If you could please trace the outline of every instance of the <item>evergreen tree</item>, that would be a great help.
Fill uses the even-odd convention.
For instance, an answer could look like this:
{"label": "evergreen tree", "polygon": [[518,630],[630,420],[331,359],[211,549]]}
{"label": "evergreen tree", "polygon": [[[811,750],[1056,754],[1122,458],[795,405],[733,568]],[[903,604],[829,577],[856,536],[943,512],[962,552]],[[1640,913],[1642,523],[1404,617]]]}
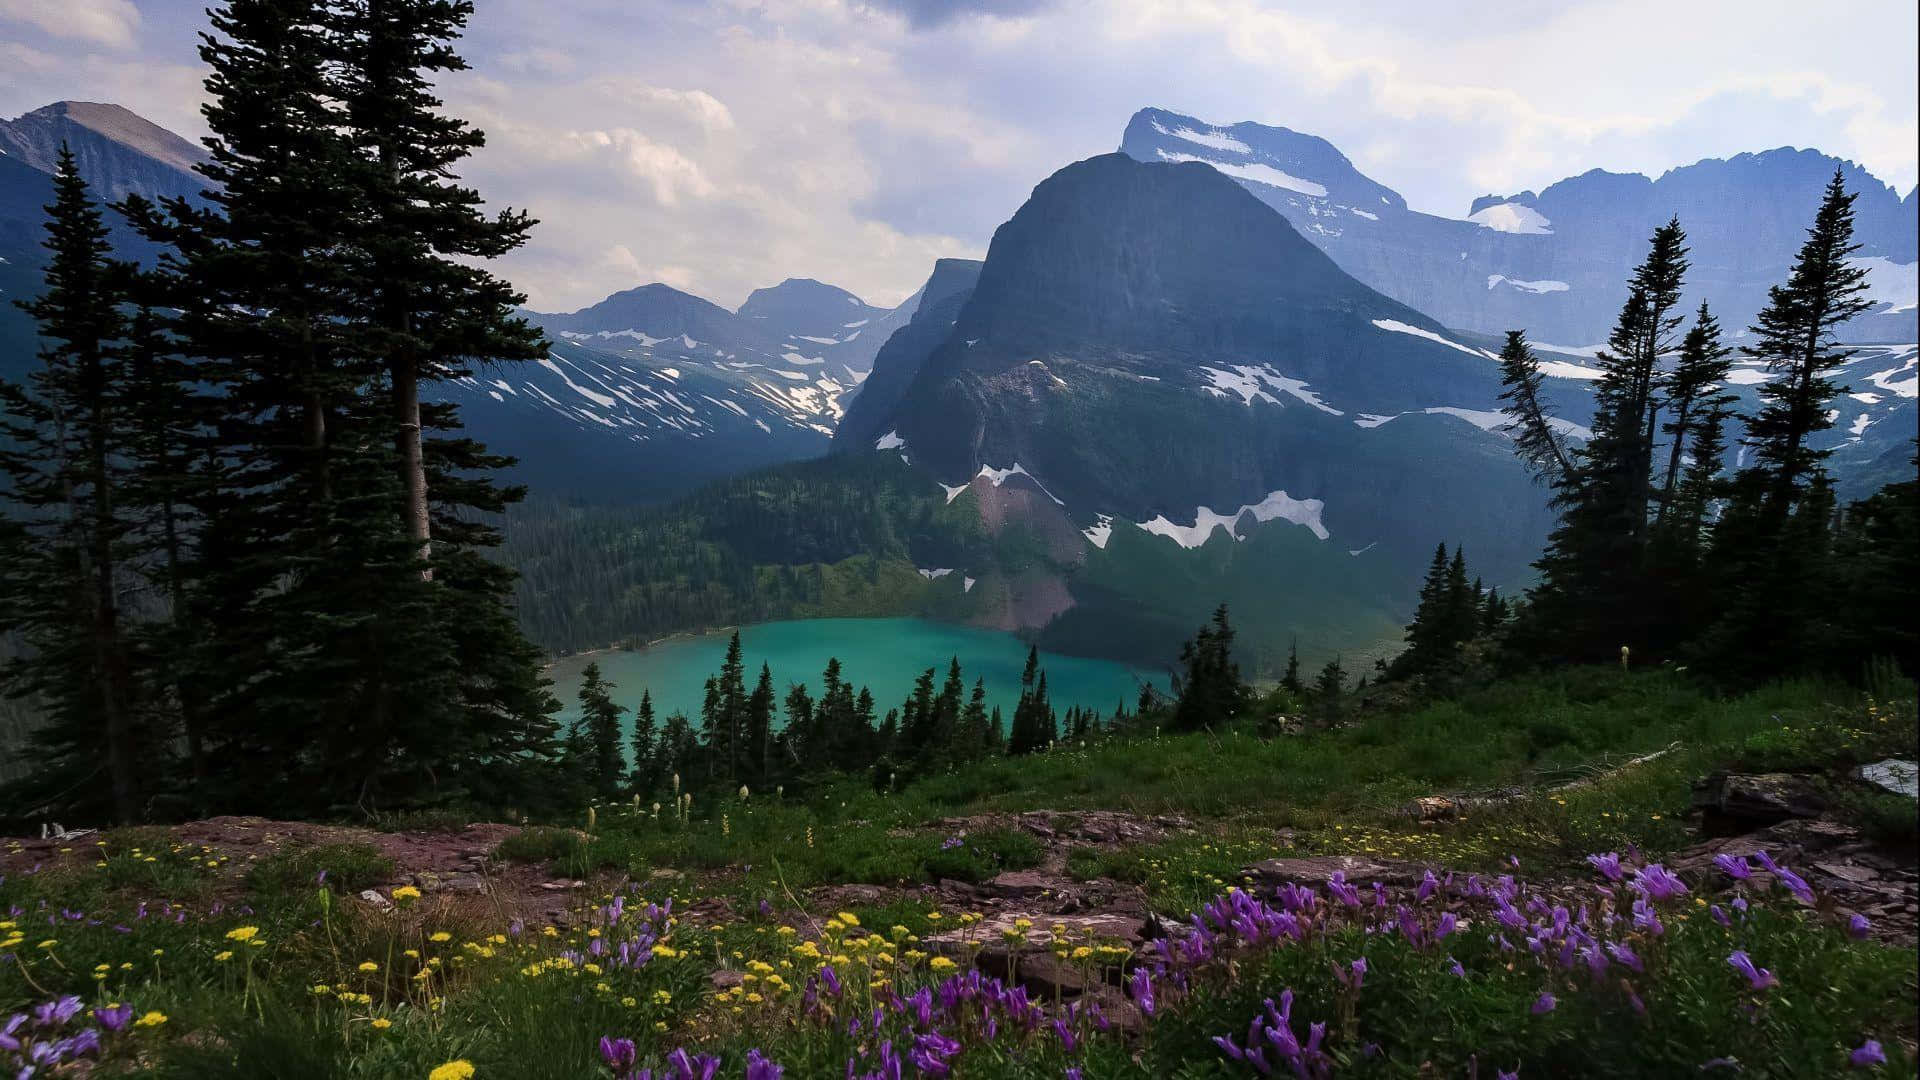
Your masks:
{"label": "evergreen tree", "polygon": [[986,703],[986,695],[983,679],[976,679],[956,730],[955,753],[956,761],[971,762],[979,760],[988,753],[992,737]]}
{"label": "evergreen tree", "polygon": [[466,121],[444,115],[433,85],[447,74],[468,69],[454,47],[475,7],[469,0],[342,0],[323,9],[340,45],[336,90],[356,167],[351,174],[360,225],[352,246],[358,265],[350,283],[362,293],[366,350],[384,363],[402,489],[404,526],[426,562],[431,526],[419,384],[466,376],[473,357],[485,357],[490,364],[538,360],[547,350],[539,332],[514,312],[526,299],[476,263],[508,253],[525,242],[533,221],[524,213],[483,214],[481,196],[455,179],[455,168],[485,141]]}
{"label": "evergreen tree", "polygon": [[1316,711],[1326,720],[1330,721],[1338,718],[1344,710],[1345,671],[1341,663],[1340,657],[1336,655],[1325,664],[1314,680],[1314,703]]}
{"label": "evergreen tree", "polygon": [[[1912,614],[1920,609],[1920,531],[1920,480],[1909,479],[1886,486],[1872,497],[1850,505],[1835,536],[1833,564],[1837,571],[1832,609],[1849,614],[1824,666],[1851,675],[1871,658],[1889,657],[1910,677],[1920,670],[1920,628]],[[1920,471],[1919,455],[1911,463]]]}
{"label": "evergreen tree", "polygon": [[772,725],[775,708],[775,693],[769,666],[765,662],[755,687],[747,701],[745,728],[748,782],[763,787],[771,782],[774,764],[772,759],[773,737]]}
{"label": "evergreen tree", "polygon": [[1848,390],[1827,378],[1847,361],[1852,352],[1837,345],[1837,328],[1869,309],[1867,268],[1849,260],[1860,247],[1853,239],[1855,195],[1846,191],[1843,171],[1836,168],[1787,283],[1770,289],[1769,302],[1748,330],[1757,340],[1741,350],[1749,357],[1765,362],[1772,378],[1758,389],[1763,406],[1749,421],[1746,442],[1767,482],[1765,513],[1780,520],[1792,510],[1831,451],[1812,448],[1807,439],[1832,426],[1827,403]]}
{"label": "evergreen tree", "polygon": [[1300,668],[1297,647],[1297,636],[1290,641],[1287,665],[1279,685],[1291,694],[1298,695],[1304,689],[1300,679]]}
{"label": "evergreen tree", "polygon": [[1449,623],[1447,608],[1450,598],[1448,591],[1449,564],[1446,543],[1437,545],[1421,587],[1414,615],[1403,636],[1408,646],[1389,664],[1388,673],[1392,679],[1406,679],[1431,672],[1451,645],[1447,638]]}
{"label": "evergreen tree", "polygon": [[[36,735],[42,763],[23,795],[48,799],[53,810],[100,812],[123,824],[139,819],[154,762],[144,751],[159,749],[140,723],[140,703],[120,589],[135,528],[121,500],[131,481],[126,463],[132,437],[126,391],[124,296],[108,258],[107,228],[71,153],[63,143],[54,180],[54,202],[48,206],[46,290],[37,300],[18,305],[37,321],[44,344],[28,387],[0,383],[0,469],[9,479],[7,498],[20,515],[0,570],[0,609],[21,632],[30,651],[10,662],[4,673],[8,696],[40,695],[51,723]],[[105,789],[80,782],[104,772]]]}
{"label": "evergreen tree", "polygon": [[644,795],[652,791],[658,779],[653,770],[656,753],[655,713],[649,690],[643,688],[641,700],[635,710],[630,745],[633,768],[631,776],[631,787],[636,794]]}
{"label": "evergreen tree", "polygon": [[1592,439],[1573,455],[1572,468],[1559,485],[1556,501],[1561,517],[1538,564],[1543,580],[1531,594],[1530,625],[1522,637],[1547,656],[1564,659],[1597,659],[1611,654],[1624,644],[1645,647],[1648,624],[1658,617],[1650,583],[1649,512],[1653,490],[1654,449],[1661,405],[1661,358],[1674,348],[1672,334],[1684,319],[1675,313],[1687,264],[1685,235],[1676,219],[1654,231],[1647,256],[1629,282],[1629,295],[1606,347],[1594,359],[1603,374],[1594,382],[1595,408]]}
{"label": "evergreen tree", "polygon": [[1037,694],[1040,676],[1036,647],[1030,646],[1029,655],[1023,670],[1020,693],[1013,715],[1007,742],[1007,753],[1011,755],[1023,755],[1045,748],[1037,706]]}
{"label": "evergreen tree", "polygon": [[1572,470],[1564,442],[1553,425],[1555,417],[1543,394],[1544,377],[1538,359],[1525,340],[1524,331],[1508,331],[1500,356],[1503,390],[1500,397],[1507,420],[1502,429],[1513,441],[1518,455],[1536,477],[1556,488],[1567,479]]}
{"label": "evergreen tree", "polygon": [[1746,442],[1754,462],[1729,484],[1729,504],[1715,532],[1713,562],[1723,584],[1715,604],[1721,616],[1701,647],[1713,668],[1741,676],[1774,675],[1813,667],[1833,633],[1822,629],[1830,623],[1831,488],[1822,463],[1830,452],[1810,445],[1809,438],[1830,427],[1828,402],[1847,390],[1827,378],[1850,354],[1836,343],[1838,326],[1868,309],[1866,269],[1853,263],[1853,195],[1846,191],[1842,172],[1835,170],[1787,282],[1770,289],[1768,303],[1749,330],[1756,342],[1742,351],[1765,363],[1772,378],[1760,387],[1761,410],[1748,421]]}
{"label": "evergreen tree", "polygon": [[676,710],[667,717],[663,725],[656,755],[655,774],[664,785],[674,786],[685,783],[697,764],[698,742],[690,721],[684,713]]}
{"label": "evergreen tree", "polygon": [[788,742],[797,765],[806,770],[828,768],[831,764],[820,756],[822,752],[816,740],[809,735],[816,730],[814,704],[805,684],[792,683],[783,701],[787,720],[786,731],[789,737]]}
{"label": "evergreen tree", "polygon": [[458,424],[452,406],[419,404],[418,380],[462,375],[466,357],[512,360],[538,356],[538,336],[511,314],[519,298],[477,266],[519,243],[529,222],[511,214],[488,221],[453,173],[479,136],[438,113],[428,83],[462,65],[452,46],[471,6],[439,0],[231,0],[215,12],[200,54],[211,70],[206,201],[126,202],[128,220],[169,253],[149,280],[166,339],[191,362],[195,385],[208,387],[208,441],[186,500],[197,519],[192,647],[176,666],[176,683],[206,691],[194,708],[220,775],[202,780],[231,808],[311,809],[436,801],[540,787],[530,782],[553,756],[552,698],[506,604],[513,575],[478,551],[499,539],[485,521],[518,495],[485,479],[506,461],[465,438],[423,438]]}
{"label": "evergreen tree", "polygon": [[1229,723],[1238,716],[1245,703],[1247,690],[1232,654],[1235,634],[1229,622],[1226,604],[1221,604],[1210,619],[1182,649],[1181,657],[1185,672],[1175,706],[1173,723],[1176,730],[1191,731],[1217,727]]}
{"label": "evergreen tree", "polygon": [[1673,513],[1677,490],[1684,474],[1682,467],[1685,456],[1693,450],[1705,425],[1722,415],[1735,399],[1723,386],[1731,369],[1730,350],[1721,343],[1719,324],[1703,301],[1681,345],[1678,358],[1666,384],[1666,399],[1670,416],[1662,429],[1670,441],[1657,521],[1662,524],[1679,515]]}
{"label": "evergreen tree", "polygon": [[616,686],[604,680],[597,662],[592,662],[582,671],[582,683],[578,693],[581,710],[581,725],[584,729],[584,751],[587,779],[592,789],[601,799],[617,798],[625,769],[620,746],[620,717],[626,710],[612,701],[611,692]]}
{"label": "evergreen tree", "polygon": [[1046,674],[1043,669],[1039,674],[1030,706],[1032,715],[1031,726],[1034,750],[1044,750],[1052,746],[1058,739],[1058,727],[1057,716],[1051,704],[1048,691]]}

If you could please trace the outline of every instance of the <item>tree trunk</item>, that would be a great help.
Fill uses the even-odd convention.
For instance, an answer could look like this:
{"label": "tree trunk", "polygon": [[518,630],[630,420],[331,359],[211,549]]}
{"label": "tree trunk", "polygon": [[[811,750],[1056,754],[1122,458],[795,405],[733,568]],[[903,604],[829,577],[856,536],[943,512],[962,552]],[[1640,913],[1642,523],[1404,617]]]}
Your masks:
{"label": "tree trunk", "polygon": [[[429,563],[431,538],[427,483],[424,465],[417,367],[410,361],[401,357],[392,364],[393,399],[397,424],[396,438],[405,489],[405,524],[409,538],[415,542],[422,564]],[[421,577],[431,581],[432,567],[424,566]]]}
{"label": "tree trunk", "polygon": [[92,488],[92,521],[88,541],[91,551],[94,597],[93,644],[100,675],[100,689],[114,816],[121,825],[133,822],[139,810],[133,771],[134,743],[129,686],[131,679],[119,641],[112,544],[113,504],[107,457],[107,429],[111,419],[101,398],[105,391],[96,357],[88,363],[88,391],[94,400],[88,442],[88,465]]}

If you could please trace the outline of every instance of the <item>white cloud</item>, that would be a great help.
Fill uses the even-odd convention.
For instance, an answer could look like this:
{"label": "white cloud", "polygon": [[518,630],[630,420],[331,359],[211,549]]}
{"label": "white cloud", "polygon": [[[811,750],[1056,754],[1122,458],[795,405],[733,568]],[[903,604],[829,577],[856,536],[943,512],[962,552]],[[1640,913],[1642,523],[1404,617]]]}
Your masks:
{"label": "white cloud", "polygon": [[0,21],[12,21],[27,24],[55,37],[79,40],[118,49],[132,47],[142,16],[131,0],[0,0]]}
{"label": "white cloud", "polygon": [[[1654,173],[1703,158],[1785,145],[1810,146],[1861,162],[1904,193],[1916,180],[1916,10],[1878,0],[1832,0],[1814,20],[1797,0],[1593,0],[1505,7],[1498,16],[1466,18],[1429,0],[1372,0],[1309,13],[1263,0],[729,0],[632,6],[624,0],[494,0],[480,7],[463,50],[476,70],[448,78],[444,96],[490,136],[466,174],[494,204],[529,208],[542,223],[503,269],[544,308],[574,307],[655,278],[731,305],[755,288],[793,275],[828,279],[879,303],[904,298],[940,255],[977,256],[1034,185],[1066,162],[1113,150],[1132,111],[1154,104],[1220,121],[1258,120],[1324,136],[1417,208],[1459,217],[1475,194],[1537,188],[1593,167]],[[19,43],[0,42],[0,110],[23,111],[63,96],[115,100],[188,135],[198,134],[199,73],[191,57],[199,0],[48,0],[0,0],[0,38],[17,22]],[[54,11],[92,11],[85,31],[47,26]]]}

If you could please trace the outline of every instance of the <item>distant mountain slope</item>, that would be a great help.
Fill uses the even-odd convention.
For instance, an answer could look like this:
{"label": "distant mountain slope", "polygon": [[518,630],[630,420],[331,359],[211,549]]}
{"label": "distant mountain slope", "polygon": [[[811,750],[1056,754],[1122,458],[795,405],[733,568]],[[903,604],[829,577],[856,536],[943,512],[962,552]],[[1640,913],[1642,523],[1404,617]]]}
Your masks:
{"label": "distant mountain slope", "polygon": [[924,286],[897,311],[907,311],[908,317],[899,330],[891,334],[874,359],[871,372],[848,407],[835,434],[836,449],[864,450],[887,435],[884,427],[919,370],[920,364],[934,348],[946,339],[962,305],[970,297],[982,265],[974,260],[940,259]]}
{"label": "distant mountain slope", "polygon": [[208,157],[202,147],[144,119],[119,105],[64,100],[27,113],[12,121],[0,120],[0,152],[42,173],[52,174],[63,142],[71,149],[81,170],[100,197],[112,202],[134,193],[155,197],[198,194],[206,184],[192,169]]}
{"label": "distant mountain slope", "polygon": [[[98,199],[113,201],[134,193],[153,198],[198,195],[206,185],[191,169],[206,156],[200,147],[116,105],[81,102],[58,102],[10,120],[0,119],[0,376],[17,376],[33,359],[33,324],[11,301],[38,295],[43,262],[44,208],[52,199],[51,178],[62,142],[69,146]],[[115,244],[129,257],[146,257],[151,250],[112,214],[107,215]]]}
{"label": "distant mountain slope", "polygon": [[[532,316],[557,343],[547,360],[429,390],[462,406],[462,419],[472,435],[521,459],[517,478],[560,493],[624,501],[652,501],[680,495],[719,476],[824,453],[845,401],[865,376],[884,338],[912,312],[875,308],[830,284],[793,279],[755,294],[739,314],[661,284],[626,290],[578,312]],[[206,157],[201,148],[115,105],[63,101],[0,124],[0,376],[18,376],[31,366],[35,349],[32,324],[9,301],[39,293],[44,211],[60,144],[69,144],[98,198],[116,200],[134,192],[153,198],[198,195],[206,184],[192,169]],[[123,229],[114,237],[124,255],[143,259],[152,253]]]}
{"label": "distant mountain slope", "polygon": [[612,502],[653,502],[684,494],[715,479],[766,465],[823,454],[829,442],[819,418],[819,390],[697,359],[697,349],[665,353],[645,361],[559,340],[545,360],[508,369],[482,369],[472,377],[437,387],[437,397],[457,403],[468,431],[494,449],[520,458],[514,477],[541,492]]}
{"label": "distant mountain slope", "polygon": [[1477,198],[1463,220],[1410,211],[1401,196],[1360,173],[1333,145],[1315,136],[1254,123],[1219,126],[1158,108],[1135,113],[1120,143],[1123,152],[1144,162],[1204,162],[1239,181],[1361,281],[1453,327],[1491,332],[1524,327],[1534,339],[1579,347],[1603,341],[1624,297],[1623,284],[1653,227],[1677,213],[1688,230],[1693,262],[1688,303],[1707,299],[1731,330],[1743,330],[1792,260],[1825,182],[1842,166],[1858,199],[1858,235],[1881,305],[1848,328],[1851,339],[1913,342],[1920,319],[1915,297],[1916,198],[1900,196],[1859,166],[1809,150],[1782,149],[1707,160],[1653,178],[1594,170],[1535,192]]}
{"label": "distant mountain slope", "polygon": [[805,353],[817,353],[824,361],[831,375],[852,385],[861,381],[872,368],[873,358],[890,334],[911,315],[910,301],[895,309],[877,308],[839,287],[808,279],[789,278],[776,286],[755,290],[735,314]]}
{"label": "distant mountain slope", "polygon": [[[580,350],[577,354],[557,345],[552,364],[589,356],[597,373],[613,379],[645,378],[666,396],[657,401],[629,402],[606,387],[590,393],[614,398],[612,405],[581,398],[581,382],[569,383],[548,365],[526,373],[530,385],[562,405],[557,413],[571,425],[588,424],[577,437],[603,443],[591,456],[605,465],[591,488],[595,494],[678,493],[705,479],[747,466],[791,460],[824,452],[851,395],[871,368],[871,354],[861,341],[870,326],[886,333],[895,313],[871,307],[833,286],[793,280],[755,293],[739,314],[660,283],[623,291],[585,309],[565,314],[528,313],[557,342]],[[518,407],[484,392],[469,396],[469,426],[485,437],[500,406]],[[550,449],[534,449],[527,461],[553,456]],[[578,477],[561,485],[569,492],[582,492]],[[695,394],[683,391],[696,383],[703,388]],[[604,425],[581,409],[613,422]]]}

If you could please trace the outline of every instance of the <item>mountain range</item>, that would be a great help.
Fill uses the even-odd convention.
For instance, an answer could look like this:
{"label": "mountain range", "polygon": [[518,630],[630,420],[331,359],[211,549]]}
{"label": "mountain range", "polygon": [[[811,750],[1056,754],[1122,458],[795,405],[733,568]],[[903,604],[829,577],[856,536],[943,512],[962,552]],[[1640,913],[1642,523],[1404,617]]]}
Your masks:
{"label": "mountain range", "polygon": [[[807,279],[791,279],[757,291],[735,312],[659,283],[630,289],[572,314],[526,312],[554,341],[550,356],[537,364],[480,371],[472,378],[437,388],[442,396],[461,404],[467,428],[497,449],[520,458],[515,478],[544,490],[585,497],[652,502],[686,493],[719,476],[824,453],[847,400],[864,380],[882,343],[910,315],[915,299],[896,309],[878,308],[835,286]],[[0,376],[17,377],[32,362],[32,323],[10,301],[39,293],[43,208],[52,199],[51,176],[62,143],[70,147],[97,197],[114,201],[134,193],[153,198],[199,195],[206,184],[192,169],[206,157],[202,148],[116,105],[64,101],[0,123]],[[117,226],[112,239],[123,256],[138,258],[152,254],[140,238]]]}
{"label": "mountain range", "polygon": [[1687,231],[1691,252],[1690,291],[1711,304],[1730,331],[1743,331],[1792,262],[1822,188],[1839,168],[1856,197],[1856,234],[1878,306],[1846,328],[1849,341],[1912,342],[1920,338],[1915,269],[1920,230],[1920,193],[1903,197],[1859,166],[1809,149],[1783,148],[1697,162],[1654,177],[1595,169],[1534,191],[1480,197],[1457,219],[1413,211],[1399,194],[1363,174],[1332,144],[1313,135],[1251,122],[1222,126],[1151,107],[1133,115],[1121,139],[1121,152],[1145,162],[1202,162],[1234,178],[1361,281],[1457,329],[1493,332],[1522,328],[1535,340],[1581,347],[1604,341],[1624,298],[1624,281],[1642,256],[1651,230],[1677,214]]}
{"label": "mountain range", "polygon": [[[731,595],[701,566],[680,584],[646,578],[618,538],[592,557],[598,578],[577,597],[540,596],[565,622],[586,605],[620,615],[610,637],[787,613],[921,613],[1026,633],[1059,650],[1159,660],[1222,598],[1233,598],[1249,660],[1269,670],[1296,636],[1314,653],[1373,654],[1395,636],[1435,543],[1464,544],[1477,571],[1504,588],[1525,584],[1551,515],[1500,431],[1497,331],[1525,326],[1541,351],[1563,435],[1578,442],[1591,412],[1593,342],[1605,337],[1651,225],[1680,212],[1694,247],[1686,304],[1705,298],[1736,328],[1781,275],[1834,160],[1810,151],[1777,151],[1697,164],[1653,179],[1592,172],[1529,194],[1479,199],[1462,220],[1417,213],[1320,138],[1248,123],[1222,128],[1162,110],[1142,110],[1115,153],[1067,165],[1044,181],[995,233],[984,260],[941,259],[907,302],[886,310],[823,282],[794,278],[755,292],[735,311],[656,282],[570,313],[527,313],[554,342],[547,358],[442,386],[475,436],[521,459],[521,477],[540,492],[655,508],[604,535],[691,537],[724,556]],[[1826,443],[1845,495],[1903,475],[1916,422],[1913,205],[1849,166],[1861,196],[1861,238],[1881,307],[1847,328],[1856,350]],[[37,291],[38,206],[46,200],[49,144],[74,143],[108,195],[197,193],[194,148],[116,107],[64,103],[0,126],[0,288],[15,297]],[[26,364],[31,330],[11,308],[0,319],[0,370]],[[1728,383],[1748,407],[1764,373],[1742,360]],[[661,591],[704,583],[698,604],[667,603]],[[541,580],[579,584],[592,576],[543,567]],[[729,476],[686,505],[658,505]]]}

